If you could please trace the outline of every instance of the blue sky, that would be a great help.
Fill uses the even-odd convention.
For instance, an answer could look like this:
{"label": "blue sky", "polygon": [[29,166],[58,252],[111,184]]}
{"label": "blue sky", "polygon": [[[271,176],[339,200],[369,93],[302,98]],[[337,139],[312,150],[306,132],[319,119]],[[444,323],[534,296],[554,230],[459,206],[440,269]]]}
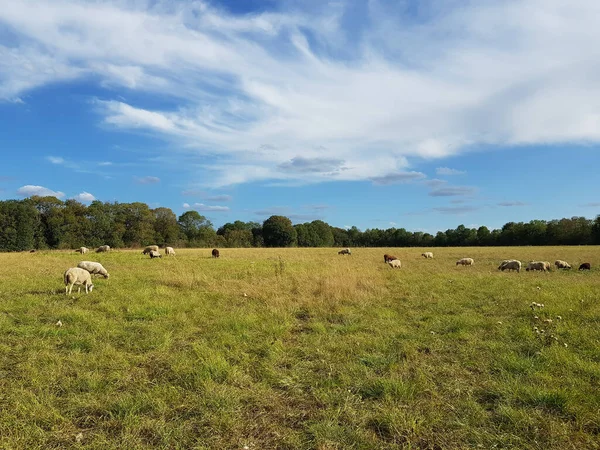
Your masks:
{"label": "blue sky", "polygon": [[297,223],[321,218],[334,226],[397,227],[432,232],[462,225],[498,227],[508,222],[600,214],[600,189],[596,181],[600,162],[600,52],[594,44],[600,40],[600,4],[593,0],[413,1],[269,1],[53,0],[0,0],[0,200],[47,193],[88,203],[93,199],[124,202],[139,201],[172,208],[177,214],[194,208],[218,225],[238,219],[262,221],[272,214],[284,214]]}

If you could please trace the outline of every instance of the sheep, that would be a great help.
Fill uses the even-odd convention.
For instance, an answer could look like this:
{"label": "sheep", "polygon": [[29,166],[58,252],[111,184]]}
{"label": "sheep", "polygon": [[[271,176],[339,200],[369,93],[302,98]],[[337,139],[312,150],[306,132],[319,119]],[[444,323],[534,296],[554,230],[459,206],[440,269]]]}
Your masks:
{"label": "sheep", "polygon": [[388,265],[389,264],[391,268],[401,268],[401,261],[397,259],[393,259],[393,260],[388,261]]}
{"label": "sheep", "polygon": [[96,249],[96,253],[109,252],[110,250],[110,246],[106,245],[102,245]]}
{"label": "sheep", "polygon": [[143,251],[142,252],[143,255],[145,255],[151,252],[151,251],[155,251],[157,252],[159,251],[159,247],[156,245],[151,245],[146,247],[145,247]]}
{"label": "sheep", "polygon": [[165,255],[168,256],[175,256],[175,252],[173,248],[167,246],[165,249]]}
{"label": "sheep", "polygon": [[546,272],[550,270],[550,265],[548,262],[538,261],[532,261],[528,263],[526,270],[527,271],[537,271],[537,270]]}
{"label": "sheep", "polygon": [[81,247],[75,251],[81,254],[84,254],[89,252],[89,249],[85,247]]}
{"label": "sheep", "polygon": [[515,270],[518,272],[520,272],[522,265],[521,261],[515,260],[506,260],[502,262],[498,268],[498,270],[504,271],[505,270]]}
{"label": "sheep", "polygon": [[152,259],[157,258],[161,258],[162,256],[158,251],[152,250],[149,253],[150,258]]}
{"label": "sheep", "polygon": [[87,261],[81,261],[76,267],[86,270],[91,274],[98,275],[102,276],[107,279],[109,278],[109,274],[105,268],[101,264],[97,262]]}
{"label": "sheep", "polygon": [[399,259],[397,257],[392,255],[384,254],[384,262],[387,263],[390,261]]}
{"label": "sheep", "polygon": [[211,252],[213,258],[219,258],[220,254],[218,248],[217,250],[216,248],[212,250],[212,254]]}
{"label": "sheep", "polygon": [[471,258],[462,258],[456,262],[456,265],[470,266],[474,265],[474,260]]}
{"label": "sheep", "polygon": [[64,275],[65,291],[65,295],[70,295],[72,291],[73,286],[77,284],[78,286],[78,294],[81,290],[81,285],[84,285],[86,294],[92,292],[94,286],[93,286],[90,272],[81,268],[77,267],[75,268],[70,268],[65,271]]}
{"label": "sheep", "polygon": [[420,255],[426,259],[432,259],[433,257],[433,253],[431,252],[425,252]]}
{"label": "sheep", "polygon": [[337,253],[340,255],[350,255],[352,254],[350,249],[348,248],[346,248],[341,250]]}
{"label": "sheep", "polygon": [[591,270],[591,264],[588,262],[584,263],[583,263],[580,265],[578,270],[582,271],[583,270]]}
{"label": "sheep", "polygon": [[570,264],[569,265],[566,261],[560,260],[556,260],[554,264],[555,265],[557,269],[570,269],[572,268]]}

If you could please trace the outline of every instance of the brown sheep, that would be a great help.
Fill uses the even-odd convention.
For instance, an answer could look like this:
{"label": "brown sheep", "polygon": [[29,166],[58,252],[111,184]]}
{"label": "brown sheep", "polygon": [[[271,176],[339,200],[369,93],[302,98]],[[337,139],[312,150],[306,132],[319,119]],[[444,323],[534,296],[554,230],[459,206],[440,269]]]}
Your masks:
{"label": "brown sheep", "polygon": [[212,252],[212,257],[215,258],[219,258],[220,256],[219,250],[217,249],[213,249]]}
{"label": "brown sheep", "polygon": [[397,257],[392,255],[384,254],[384,262],[387,263],[390,261],[397,260],[399,259]]}
{"label": "brown sheep", "polygon": [[585,263],[583,263],[580,265],[578,270],[591,270],[591,264],[587,262]]}

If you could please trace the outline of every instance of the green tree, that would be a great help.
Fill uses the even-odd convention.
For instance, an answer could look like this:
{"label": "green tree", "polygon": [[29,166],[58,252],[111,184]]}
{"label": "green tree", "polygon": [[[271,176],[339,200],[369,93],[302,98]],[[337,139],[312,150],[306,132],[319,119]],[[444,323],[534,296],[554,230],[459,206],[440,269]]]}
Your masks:
{"label": "green tree", "polygon": [[211,222],[205,217],[201,215],[195,210],[184,212],[178,219],[179,226],[181,231],[186,238],[189,246],[208,246],[215,242],[216,234]]}
{"label": "green tree", "polygon": [[159,245],[163,245],[175,243],[179,239],[180,231],[176,216],[170,208],[161,207],[152,210],[154,217],[154,222],[155,242]]}
{"label": "green tree", "polygon": [[266,247],[287,247],[294,246],[297,241],[297,233],[289,218],[282,216],[273,215],[263,222],[262,234]]}

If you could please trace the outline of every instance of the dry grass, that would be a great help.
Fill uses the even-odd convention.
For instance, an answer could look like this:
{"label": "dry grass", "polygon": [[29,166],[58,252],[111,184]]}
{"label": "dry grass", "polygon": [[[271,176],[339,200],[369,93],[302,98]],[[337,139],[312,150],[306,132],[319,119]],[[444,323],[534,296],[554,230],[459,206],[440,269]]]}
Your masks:
{"label": "dry grass", "polygon": [[[500,259],[567,259],[574,267],[585,260],[600,267],[598,247],[529,247],[525,248],[464,248],[434,249],[435,260],[421,259],[422,249],[353,249],[353,256],[337,256],[337,249],[223,249],[221,259],[211,259],[209,250],[177,250],[177,257],[151,260],[134,250],[84,256],[60,251],[0,255],[0,448],[69,448],[236,448],[393,449],[517,448],[534,449],[599,448],[600,418],[600,272],[503,273],[496,270]],[[82,259],[100,260],[111,273],[110,280],[96,279],[93,294],[65,296],[61,273]],[[382,262],[386,251],[402,258],[403,269],[393,270]],[[466,256],[475,258],[474,267],[456,267],[454,261]],[[531,311],[530,302],[544,303],[545,307]]]}

